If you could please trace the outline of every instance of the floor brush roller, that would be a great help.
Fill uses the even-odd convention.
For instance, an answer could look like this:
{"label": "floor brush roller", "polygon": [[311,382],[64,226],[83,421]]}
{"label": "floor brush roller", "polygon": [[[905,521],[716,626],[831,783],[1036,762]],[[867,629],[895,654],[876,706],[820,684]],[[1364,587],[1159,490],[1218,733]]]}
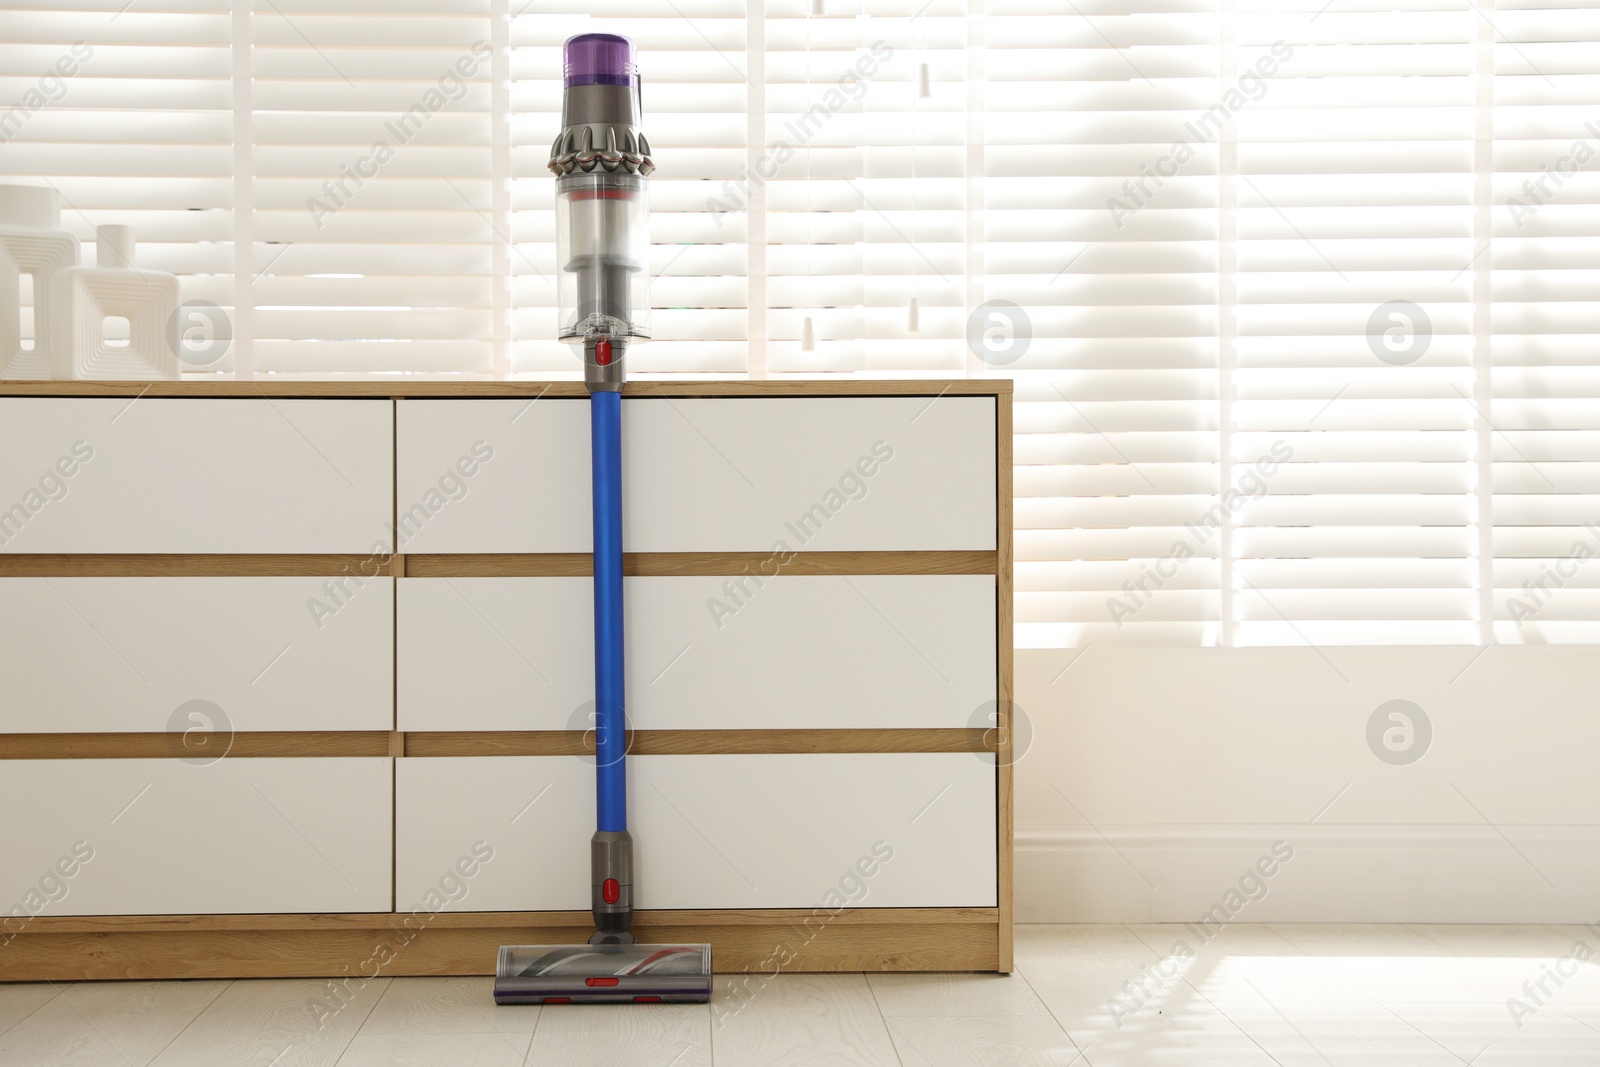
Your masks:
{"label": "floor brush roller", "polygon": [[631,931],[634,889],[632,840],[627,829],[625,695],[621,489],[621,400],[627,345],[649,337],[647,179],[654,167],[641,126],[642,97],[632,41],[618,35],[593,33],[573,37],[565,43],[563,125],[548,162],[557,182],[558,299],[562,341],[581,347],[590,400],[593,506],[596,703],[595,719],[598,828],[591,841],[591,903],[596,932],[582,945],[502,946],[493,993],[497,1003],[709,1002],[711,994],[711,947],[707,944],[638,944]]}

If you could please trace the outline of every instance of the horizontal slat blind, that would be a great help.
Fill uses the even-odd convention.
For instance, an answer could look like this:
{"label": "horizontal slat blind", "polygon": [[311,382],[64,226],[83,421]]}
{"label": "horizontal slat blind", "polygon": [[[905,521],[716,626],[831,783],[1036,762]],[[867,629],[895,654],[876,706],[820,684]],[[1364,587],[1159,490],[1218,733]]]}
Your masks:
{"label": "horizontal slat blind", "polygon": [[[1043,0],[988,0],[986,28],[985,298],[1019,305],[1031,324],[1032,338],[1019,361],[1001,366],[1016,377],[1017,623],[1019,645],[1055,646],[1096,643],[1215,643],[1219,605],[1219,540],[1189,531],[1216,504],[1219,474],[1217,321],[1218,279],[1218,147],[1187,134],[1185,124],[1217,99],[1218,16],[1214,5],[1186,5],[1182,11],[1105,1],[1073,11]],[[1159,187],[1145,176],[1186,136],[1195,150]],[[1163,563],[1179,542],[1189,544],[1193,557]]]}
{"label": "horizontal slat blind", "polygon": [[[137,226],[143,266],[180,274],[184,296],[232,309],[243,335],[223,362],[190,372],[576,375],[576,361],[554,334],[553,184],[543,165],[560,116],[560,42],[595,29],[630,34],[646,56],[646,118],[660,167],[652,181],[654,339],[633,355],[637,374],[1008,375],[1016,380],[1018,643],[1041,646],[1595,641],[1600,635],[1600,416],[1600,318],[1589,290],[1600,275],[1600,14],[1553,0],[1294,0],[1079,0],[600,0],[138,0],[0,1],[4,175],[60,189],[66,226],[88,242],[97,223]],[[93,51],[67,79],[42,74],[80,40]]]}
{"label": "horizontal slat blind", "polygon": [[360,373],[391,371],[489,372],[493,369],[492,252],[496,239],[491,191],[489,23],[482,6],[439,0],[378,4],[356,0],[274,0],[256,7],[251,21],[256,256],[254,357],[257,371]]}
{"label": "horizontal slat blind", "polygon": [[1600,259],[1600,13],[1588,6],[1569,6],[1547,0],[1499,0],[1495,17],[1494,205],[1493,284],[1493,423],[1492,462],[1495,637],[1510,643],[1567,643],[1600,641],[1600,543],[1600,505],[1600,310],[1595,301]]}
{"label": "horizontal slat blind", "polygon": [[[1476,513],[1474,322],[1474,161],[1477,13],[1465,3],[1411,4],[1404,13],[1377,3],[1279,5],[1240,4],[1234,81],[1280,41],[1278,70],[1237,114],[1238,172],[1232,183],[1237,222],[1237,355],[1233,483],[1266,457],[1266,490],[1235,513],[1237,644],[1476,642],[1479,535]],[[1287,460],[1272,469],[1275,450]]]}
{"label": "horizontal slat blind", "polygon": [[964,363],[965,278],[967,269],[966,130],[967,5],[949,0],[833,0],[817,6],[805,0],[776,0],[765,5],[765,152],[761,157],[765,206],[769,366],[774,373],[859,372],[960,373]]}
{"label": "horizontal slat blind", "polygon": [[[94,266],[94,232],[97,225],[117,223],[136,227],[137,266],[184,275],[184,297],[233,306],[233,238],[231,13],[228,0],[143,0],[139,3],[83,0],[46,5],[0,2],[0,132],[0,171],[10,180],[55,186],[62,201],[62,224],[83,242],[81,264]],[[23,284],[25,337],[32,339],[31,286]],[[231,352],[211,369],[232,370]]]}

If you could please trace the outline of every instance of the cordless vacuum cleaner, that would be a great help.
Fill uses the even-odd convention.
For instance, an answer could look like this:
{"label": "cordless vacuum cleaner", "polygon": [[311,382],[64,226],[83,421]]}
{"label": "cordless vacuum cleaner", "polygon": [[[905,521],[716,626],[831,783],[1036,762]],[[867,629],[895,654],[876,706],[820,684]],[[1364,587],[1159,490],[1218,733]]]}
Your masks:
{"label": "cordless vacuum cleaner", "polygon": [[630,930],[633,906],[632,840],[627,830],[620,405],[627,345],[648,338],[648,206],[645,181],[654,168],[641,126],[642,100],[632,41],[613,34],[585,34],[566,41],[563,129],[553,144],[549,167],[557,176],[558,294],[562,340],[581,347],[590,399],[593,497],[596,700],[596,750],[598,829],[591,841],[591,901],[596,930],[586,945],[501,947],[494,990],[496,1003],[708,1002],[711,994],[711,948],[708,944],[638,945]]}

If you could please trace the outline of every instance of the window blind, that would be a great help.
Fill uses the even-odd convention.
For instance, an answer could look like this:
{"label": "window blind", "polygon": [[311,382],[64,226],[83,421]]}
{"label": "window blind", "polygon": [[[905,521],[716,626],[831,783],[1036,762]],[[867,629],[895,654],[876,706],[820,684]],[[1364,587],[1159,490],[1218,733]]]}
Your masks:
{"label": "window blind", "polygon": [[1600,641],[1600,519],[1600,312],[1594,298],[1600,278],[1600,159],[1600,11],[1543,0],[1500,0],[1494,15],[1498,31],[1487,46],[1494,71],[1492,158],[1492,242],[1477,263],[1492,279],[1486,341],[1492,352],[1492,425],[1482,484],[1492,511],[1491,589],[1495,639],[1516,644]]}
{"label": "window blind", "polygon": [[923,0],[854,4],[832,0],[820,6],[802,2],[767,3],[764,25],[766,146],[755,174],[773,173],[764,184],[767,369],[774,373],[856,372],[961,374],[965,366],[964,333],[969,225],[966,58],[969,35],[964,4]]}
{"label": "window blind", "polygon": [[[51,184],[60,194],[63,226],[84,241],[82,263],[94,264],[94,225],[121,222],[136,227],[138,265],[182,275],[185,299],[208,300],[227,309],[233,306],[234,241],[232,21],[228,0],[148,0],[118,15],[121,4],[0,4],[0,124],[0,174],[28,184]],[[26,275],[22,287],[25,338],[32,339],[32,291]],[[231,352],[214,369],[233,368]]]}
{"label": "window blind", "polygon": [[[1023,646],[1546,642],[1600,637],[1600,442],[1595,155],[1600,154],[1600,14],[1549,0],[1298,0],[1082,0],[601,0],[70,0],[49,4],[0,0],[0,174],[60,189],[66,225],[89,243],[96,223],[133,223],[143,265],[179,274],[185,298],[226,308],[237,337],[224,359],[189,373],[576,376],[578,366],[554,333],[553,185],[544,166],[560,108],[560,42],[580,31],[627,32],[644,53],[646,122],[661,165],[652,180],[654,341],[635,350],[641,375],[1007,375],[1016,381],[1017,640]],[[89,49],[67,77],[47,73],[77,46]]]}
{"label": "window blind", "polygon": [[[1190,533],[1217,502],[1220,470],[1218,144],[1188,132],[1184,125],[1218,100],[1218,11],[1195,4],[1178,11],[1105,3],[1073,10],[1044,0],[987,0],[984,300],[1008,300],[1024,309],[1033,335],[1020,359],[1004,367],[1015,376],[1017,641],[1024,646],[1081,646],[1098,642],[1211,644],[1218,640],[1221,538]],[[1173,146],[1184,141],[1193,153],[1179,164]],[[1190,543],[1191,555],[1169,558],[1179,542]]]}
{"label": "window blind", "polygon": [[403,4],[374,4],[351,0],[263,0],[249,16],[250,62],[239,89],[249,93],[253,175],[254,367],[259,372],[368,373],[378,371],[492,372],[506,336],[497,336],[494,255],[505,225],[496,216],[491,107],[493,56],[490,21],[482,11],[444,0],[410,0]]}
{"label": "window blind", "polygon": [[1476,223],[1475,150],[1479,73],[1478,14],[1469,4],[1416,4],[1400,12],[1372,3],[1289,9],[1246,1],[1234,15],[1231,78],[1280,41],[1281,67],[1236,119],[1237,165],[1225,191],[1234,220],[1235,338],[1231,413],[1236,432],[1223,484],[1233,484],[1274,448],[1289,458],[1265,478],[1269,491],[1241,507],[1236,516],[1231,622],[1237,644],[1472,643],[1479,639],[1482,531],[1475,503],[1478,407],[1489,409],[1477,378],[1475,291],[1483,264],[1473,254],[1488,236]]}

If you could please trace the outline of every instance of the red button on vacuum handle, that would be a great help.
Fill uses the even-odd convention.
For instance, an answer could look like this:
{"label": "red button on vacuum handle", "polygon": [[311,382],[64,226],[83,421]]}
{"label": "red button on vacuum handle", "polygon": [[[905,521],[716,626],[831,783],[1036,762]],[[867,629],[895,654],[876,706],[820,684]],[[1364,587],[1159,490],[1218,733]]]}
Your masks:
{"label": "red button on vacuum handle", "polygon": [[620,893],[619,884],[615,878],[607,878],[602,884],[602,898],[606,904],[613,904],[617,903]]}
{"label": "red button on vacuum handle", "polygon": [[619,979],[614,977],[590,977],[585,980],[587,986],[594,987],[604,987],[615,986],[619,984]]}

